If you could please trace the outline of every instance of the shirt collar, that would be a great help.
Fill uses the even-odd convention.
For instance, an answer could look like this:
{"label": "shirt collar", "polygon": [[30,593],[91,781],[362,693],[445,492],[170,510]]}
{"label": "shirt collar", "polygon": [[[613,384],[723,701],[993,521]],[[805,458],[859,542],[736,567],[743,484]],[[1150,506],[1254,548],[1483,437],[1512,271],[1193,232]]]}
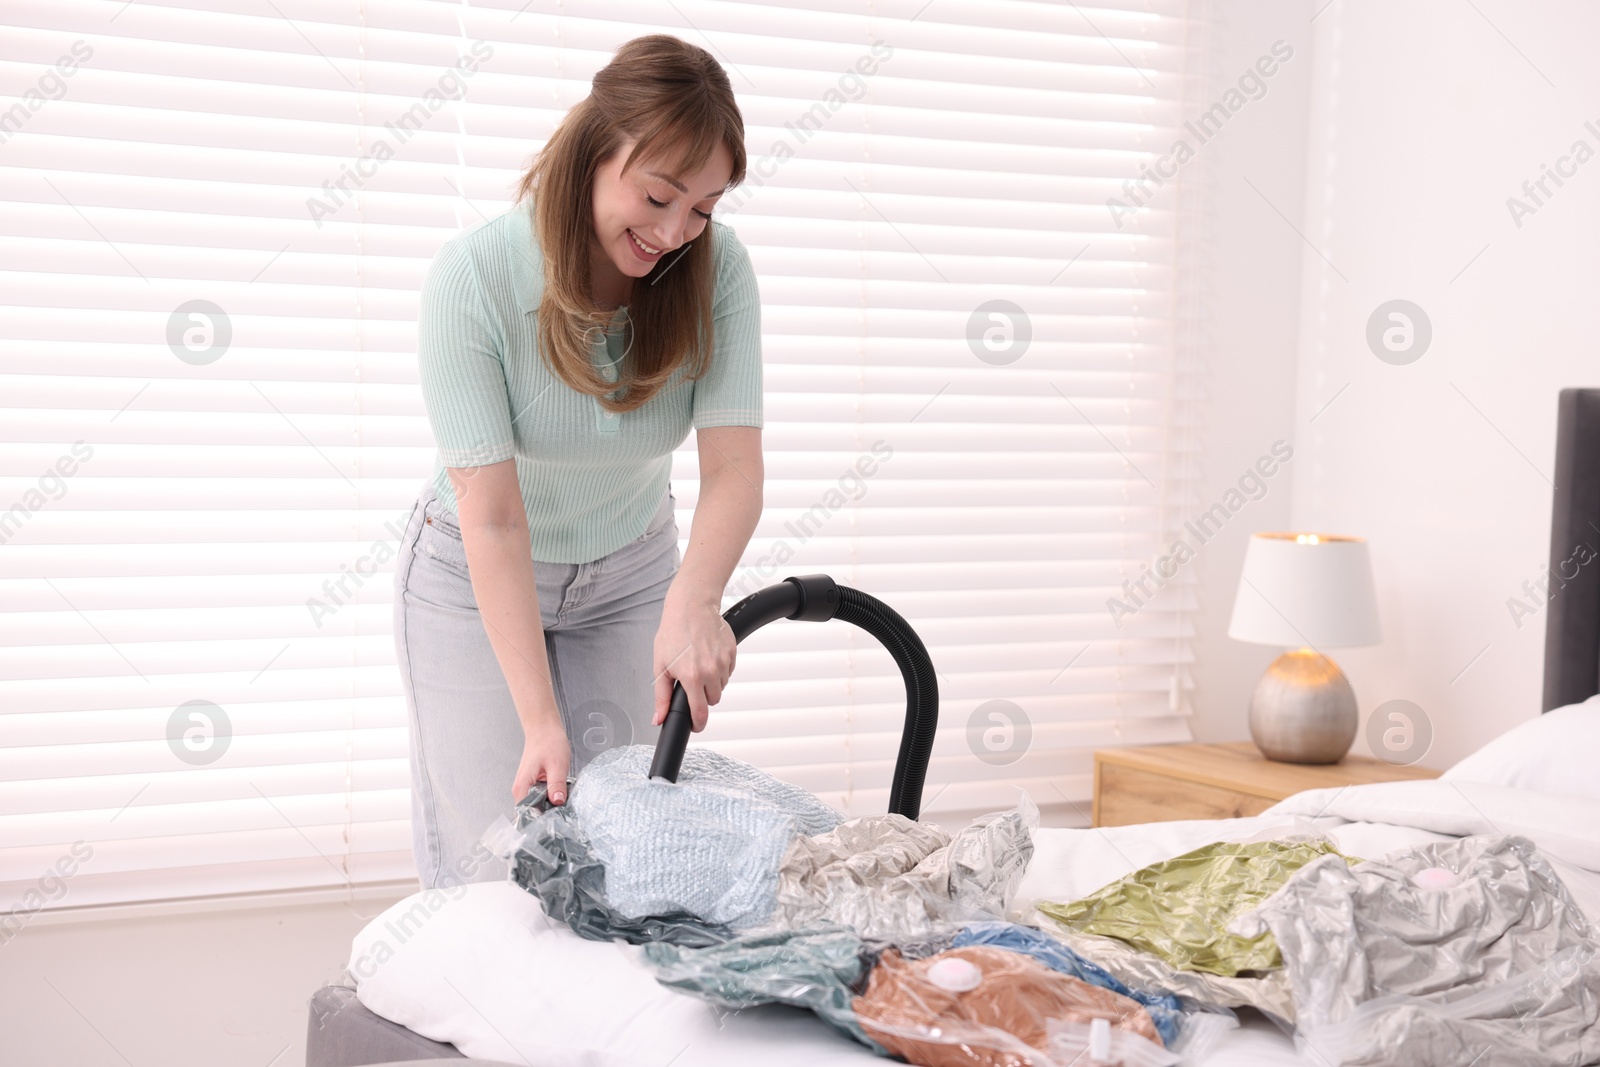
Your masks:
{"label": "shirt collar", "polygon": [[[542,265],[542,254],[533,238],[533,201],[531,197],[521,204],[513,206],[509,213],[510,223],[506,231],[513,279],[520,308],[525,313],[537,311],[542,295],[544,276]],[[624,315],[624,310],[619,308],[613,315],[613,322]]]}
{"label": "shirt collar", "polygon": [[513,280],[522,312],[537,311],[543,286],[543,272],[540,254],[534,241],[532,216],[533,198],[530,197],[510,210],[511,225],[506,229]]}

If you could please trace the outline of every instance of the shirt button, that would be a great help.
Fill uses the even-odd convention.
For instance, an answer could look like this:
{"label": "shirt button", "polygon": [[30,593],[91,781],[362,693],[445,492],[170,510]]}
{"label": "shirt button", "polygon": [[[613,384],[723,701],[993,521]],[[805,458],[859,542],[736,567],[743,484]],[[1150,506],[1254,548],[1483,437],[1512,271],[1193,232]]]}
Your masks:
{"label": "shirt button", "polygon": [[605,412],[605,418],[610,419],[615,418],[615,413],[609,410]]}

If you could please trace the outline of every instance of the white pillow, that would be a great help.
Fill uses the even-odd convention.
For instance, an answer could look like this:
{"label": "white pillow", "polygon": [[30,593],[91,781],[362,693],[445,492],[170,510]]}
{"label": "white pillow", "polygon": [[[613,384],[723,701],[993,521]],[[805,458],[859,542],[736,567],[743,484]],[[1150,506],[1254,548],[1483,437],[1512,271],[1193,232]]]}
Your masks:
{"label": "white pillow", "polygon": [[805,1010],[771,1004],[730,1012],[657,982],[638,945],[587,940],[546,916],[539,900],[508,880],[426,890],[401,901],[370,922],[354,939],[350,967],[360,1002],[375,1013],[435,1041],[450,1042],[469,1057],[553,1067],[664,1067],[673,1062],[701,1067],[880,1067],[886,1061]]}
{"label": "white pillow", "polygon": [[1549,793],[1600,799],[1600,693],[1583,702],[1553,709],[1504,733],[1443,773],[1441,779],[1515,787]]}

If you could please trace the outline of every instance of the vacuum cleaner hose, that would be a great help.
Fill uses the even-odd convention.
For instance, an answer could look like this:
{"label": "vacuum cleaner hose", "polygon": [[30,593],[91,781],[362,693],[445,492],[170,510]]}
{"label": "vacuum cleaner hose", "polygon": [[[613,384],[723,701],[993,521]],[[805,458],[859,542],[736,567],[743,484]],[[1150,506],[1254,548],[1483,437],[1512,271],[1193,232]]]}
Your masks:
{"label": "vacuum cleaner hose", "polygon": [[[835,618],[856,625],[877,639],[893,657],[902,675],[907,694],[906,713],[891,789],[888,811],[917,820],[925,774],[937,725],[939,699],[936,674],[924,645],[906,620],[882,601],[857,589],[838,585],[828,575],[793,576],[753,593],[723,613],[738,642],[759,627],[781,618],[822,622]],[[692,728],[688,698],[681,684],[675,682],[667,716],[659,736],[649,777],[676,782]]]}

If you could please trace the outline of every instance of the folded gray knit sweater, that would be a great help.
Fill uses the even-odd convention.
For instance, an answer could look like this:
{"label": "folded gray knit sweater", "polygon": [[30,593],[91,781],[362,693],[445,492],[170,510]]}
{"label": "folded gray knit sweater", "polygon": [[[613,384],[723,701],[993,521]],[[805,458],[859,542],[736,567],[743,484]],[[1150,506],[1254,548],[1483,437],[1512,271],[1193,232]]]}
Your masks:
{"label": "folded gray knit sweater", "polygon": [[605,865],[605,897],[618,912],[630,918],[681,911],[736,928],[755,925],[769,917],[775,905],[778,867],[795,836],[819,834],[837,827],[841,816],[808,791],[775,778],[754,767],[700,746],[687,749],[676,784],[648,779],[654,746],[636,745],[607,750],[594,758],[578,778],[569,801],[572,815],[582,826],[594,855]]}

